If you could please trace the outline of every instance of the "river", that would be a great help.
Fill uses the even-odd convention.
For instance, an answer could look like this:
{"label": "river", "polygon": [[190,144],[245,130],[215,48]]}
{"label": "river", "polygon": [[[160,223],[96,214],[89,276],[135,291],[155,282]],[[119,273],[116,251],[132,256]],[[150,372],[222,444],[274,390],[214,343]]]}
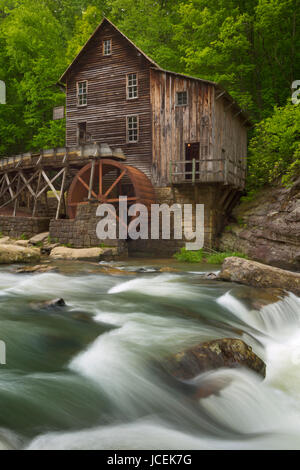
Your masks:
{"label": "river", "polygon": [[[125,270],[124,275],[112,275],[101,272],[101,265],[85,263],[60,263],[58,272],[32,275],[15,273],[12,266],[0,270],[0,340],[5,341],[7,349],[7,365],[0,365],[0,449],[275,449],[300,449],[300,299],[291,294],[284,299],[260,308],[253,308],[252,302],[258,290],[233,284],[203,279],[203,272],[217,270],[218,266],[173,264],[180,272],[157,272],[157,268],[167,264],[160,260],[130,260],[116,265]],[[241,337],[266,363],[266,377],[263,381],[251,372],[242,369],[214,371],[196,378],[194,382],[208,381],[227,384],[218,393],[196,400],[183,388],[172,386],[160,374],[157,364],[170,354],[203,341],[222,337]],[[58,311],[44,310],[37,303],[62,296],[69,307]]]}

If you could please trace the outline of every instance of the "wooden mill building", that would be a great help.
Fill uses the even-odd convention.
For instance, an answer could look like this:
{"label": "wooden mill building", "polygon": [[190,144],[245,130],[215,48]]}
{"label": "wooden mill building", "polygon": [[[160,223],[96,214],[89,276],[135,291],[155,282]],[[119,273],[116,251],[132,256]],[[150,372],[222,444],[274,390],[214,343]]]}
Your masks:
{"label": "wooden mill building", "polygon": [[[57,188],[66,198],[57,195],[58,206],[55,219],[50,224],[52,234],[62,241],[64,237],[59,227],[61,213],[65,212],[70,220],[63,223],[73,224],[75,234],[80,232],[75,227],[89,201],[115,201],[119,195],[126,195],[133,201],[154,202],[205,203],[206,244],[212,246],[227,214],[238,199],[245,186],[248,117],[227,92],[216,83],[164,70],[142,51],[115,26],[108,19],[104,19],[59,80],[59,85],[64,87],[66,95],[66,148],[43,152],[38,159],[39,165],[43,164],[45,155],[50,156],[62,178]],[[36,207],[39,194],[32,182],[31,205]],[[91,245],[91,236],[86,235],[77,245]],[[8,191],[9,196],[16,206],[16,198]],[[44,174],[52,166],[44,164]],[[76,234],[68,238],[76,241]],[[147,246],[140,243],[141,251]],[[89,152],[92,147],[99,150]],[[29,164],[28,173],[33,170]]]}

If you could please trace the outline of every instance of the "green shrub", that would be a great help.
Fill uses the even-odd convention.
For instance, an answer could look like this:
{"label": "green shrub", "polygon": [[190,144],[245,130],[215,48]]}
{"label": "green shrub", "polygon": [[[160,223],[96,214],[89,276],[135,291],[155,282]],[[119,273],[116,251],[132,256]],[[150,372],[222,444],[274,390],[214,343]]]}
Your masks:
{"label": "green shrub", "polygon": [[300,105],[287,104],[285,107],[275,107],[272,116],[262,121],[256,125],[253,138],[250,140],[249,148],[247,190],[250,192],[264,185],[272,182],[280,177],[284,185],[289,185],[294,177],[299,175],[300,169]]}
{"label": "green shrub", "polygon": [[20,238],[22,240],[28,240],[29,238],[27,235],[23,233]]}
{"label": "green shrub", "polygon": [[185,249],[187,248],[183,247],[178,253],[175,253],[174,257],[179,261],[187,262],[192,263],[197,263],[202,261],[203,259],[203,250],[191,251]]}
{"label": "green shrub", "polygon": [[222,264],[227,257],[238,257],[247,259],[247,257],[245,254],[237,252],[218,252],[210,255],[206,258],[206,262],[210,264]]}
{"label": "green shrub", "polygon": [[203,251],[203,249],[195,251],[189,251],[183,247],[179,252],[174,254],[174,256],[178,261],[192,263],[206,262],[210,264],[222,264],[226,257],[238,257],[247,259],[248,258],[245,254],[237,252],[214,252],[208,253]]}

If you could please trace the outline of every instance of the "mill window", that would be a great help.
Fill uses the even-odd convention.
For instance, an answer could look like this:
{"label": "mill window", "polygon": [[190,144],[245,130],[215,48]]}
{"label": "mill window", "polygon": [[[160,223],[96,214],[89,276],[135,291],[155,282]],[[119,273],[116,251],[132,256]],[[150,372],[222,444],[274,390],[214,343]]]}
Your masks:
{"label": "mill window", "polygon": [[86,106],[87,104],[87,97],[88,87],[88,83],[87,81],[77,82],[77,102],[78,106]]}
{"label": "mill window", "polygon": [[131,143],[136,142],[138,142],[139,132],[139,123],[138,116],[128,116],[127,119],[127,142]]}
{"label": "mill window", "polygon": [[182,92],[177,92],[177,96],[176,103],[178,106],[184,106],[188,104],[188,102],[187,91],[180,91]]}
{"label": "mill window", "polygon": [[127,99],[133,99],[138,98],[138,78],[136,73],[132,73],[127,75]]}
{"label": "mill window", "polygon": [[108,56],[112,54],[112,40],[110,39],[103,41],[103,54],[104,56]]}

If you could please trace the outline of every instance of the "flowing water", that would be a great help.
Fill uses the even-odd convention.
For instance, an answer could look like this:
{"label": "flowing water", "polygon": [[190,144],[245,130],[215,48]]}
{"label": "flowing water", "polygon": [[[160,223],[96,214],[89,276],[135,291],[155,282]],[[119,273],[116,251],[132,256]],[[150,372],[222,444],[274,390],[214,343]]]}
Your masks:
{"label": "flowing water", "polygon": [[[111,275],[101,272],[101,267],[95,264],[60,264],[60,271],[35,275],[15,274],[12,267],[0,270],[0,339],[7,345],[7,365],[0,365],[0,448],[46,449],[300,449],[300,299],[291,294],[284,299],[260,308],[253,308],[253,300],[260,295],[261,290],[203,279],[203,272],[209,268],[197,265],[177,266],[181,272],[156,272],[159,262],[130,260],[122,265],[127,272],[122,275]],[[198,400],[185,388],[165,380],[157,364],[170,354],[203,341],[223,337],[240,337],[267,363],[267,375],[263,381],[253,373],[242,369],[214,371],[195,378],[188,386],[193,387],[205,382],[225,384],[219,392]],[[54,311],[42,309],[37,303],[62,296],[68,305],[67,309]],[[143,272],[133,273],[143,265]]]}

